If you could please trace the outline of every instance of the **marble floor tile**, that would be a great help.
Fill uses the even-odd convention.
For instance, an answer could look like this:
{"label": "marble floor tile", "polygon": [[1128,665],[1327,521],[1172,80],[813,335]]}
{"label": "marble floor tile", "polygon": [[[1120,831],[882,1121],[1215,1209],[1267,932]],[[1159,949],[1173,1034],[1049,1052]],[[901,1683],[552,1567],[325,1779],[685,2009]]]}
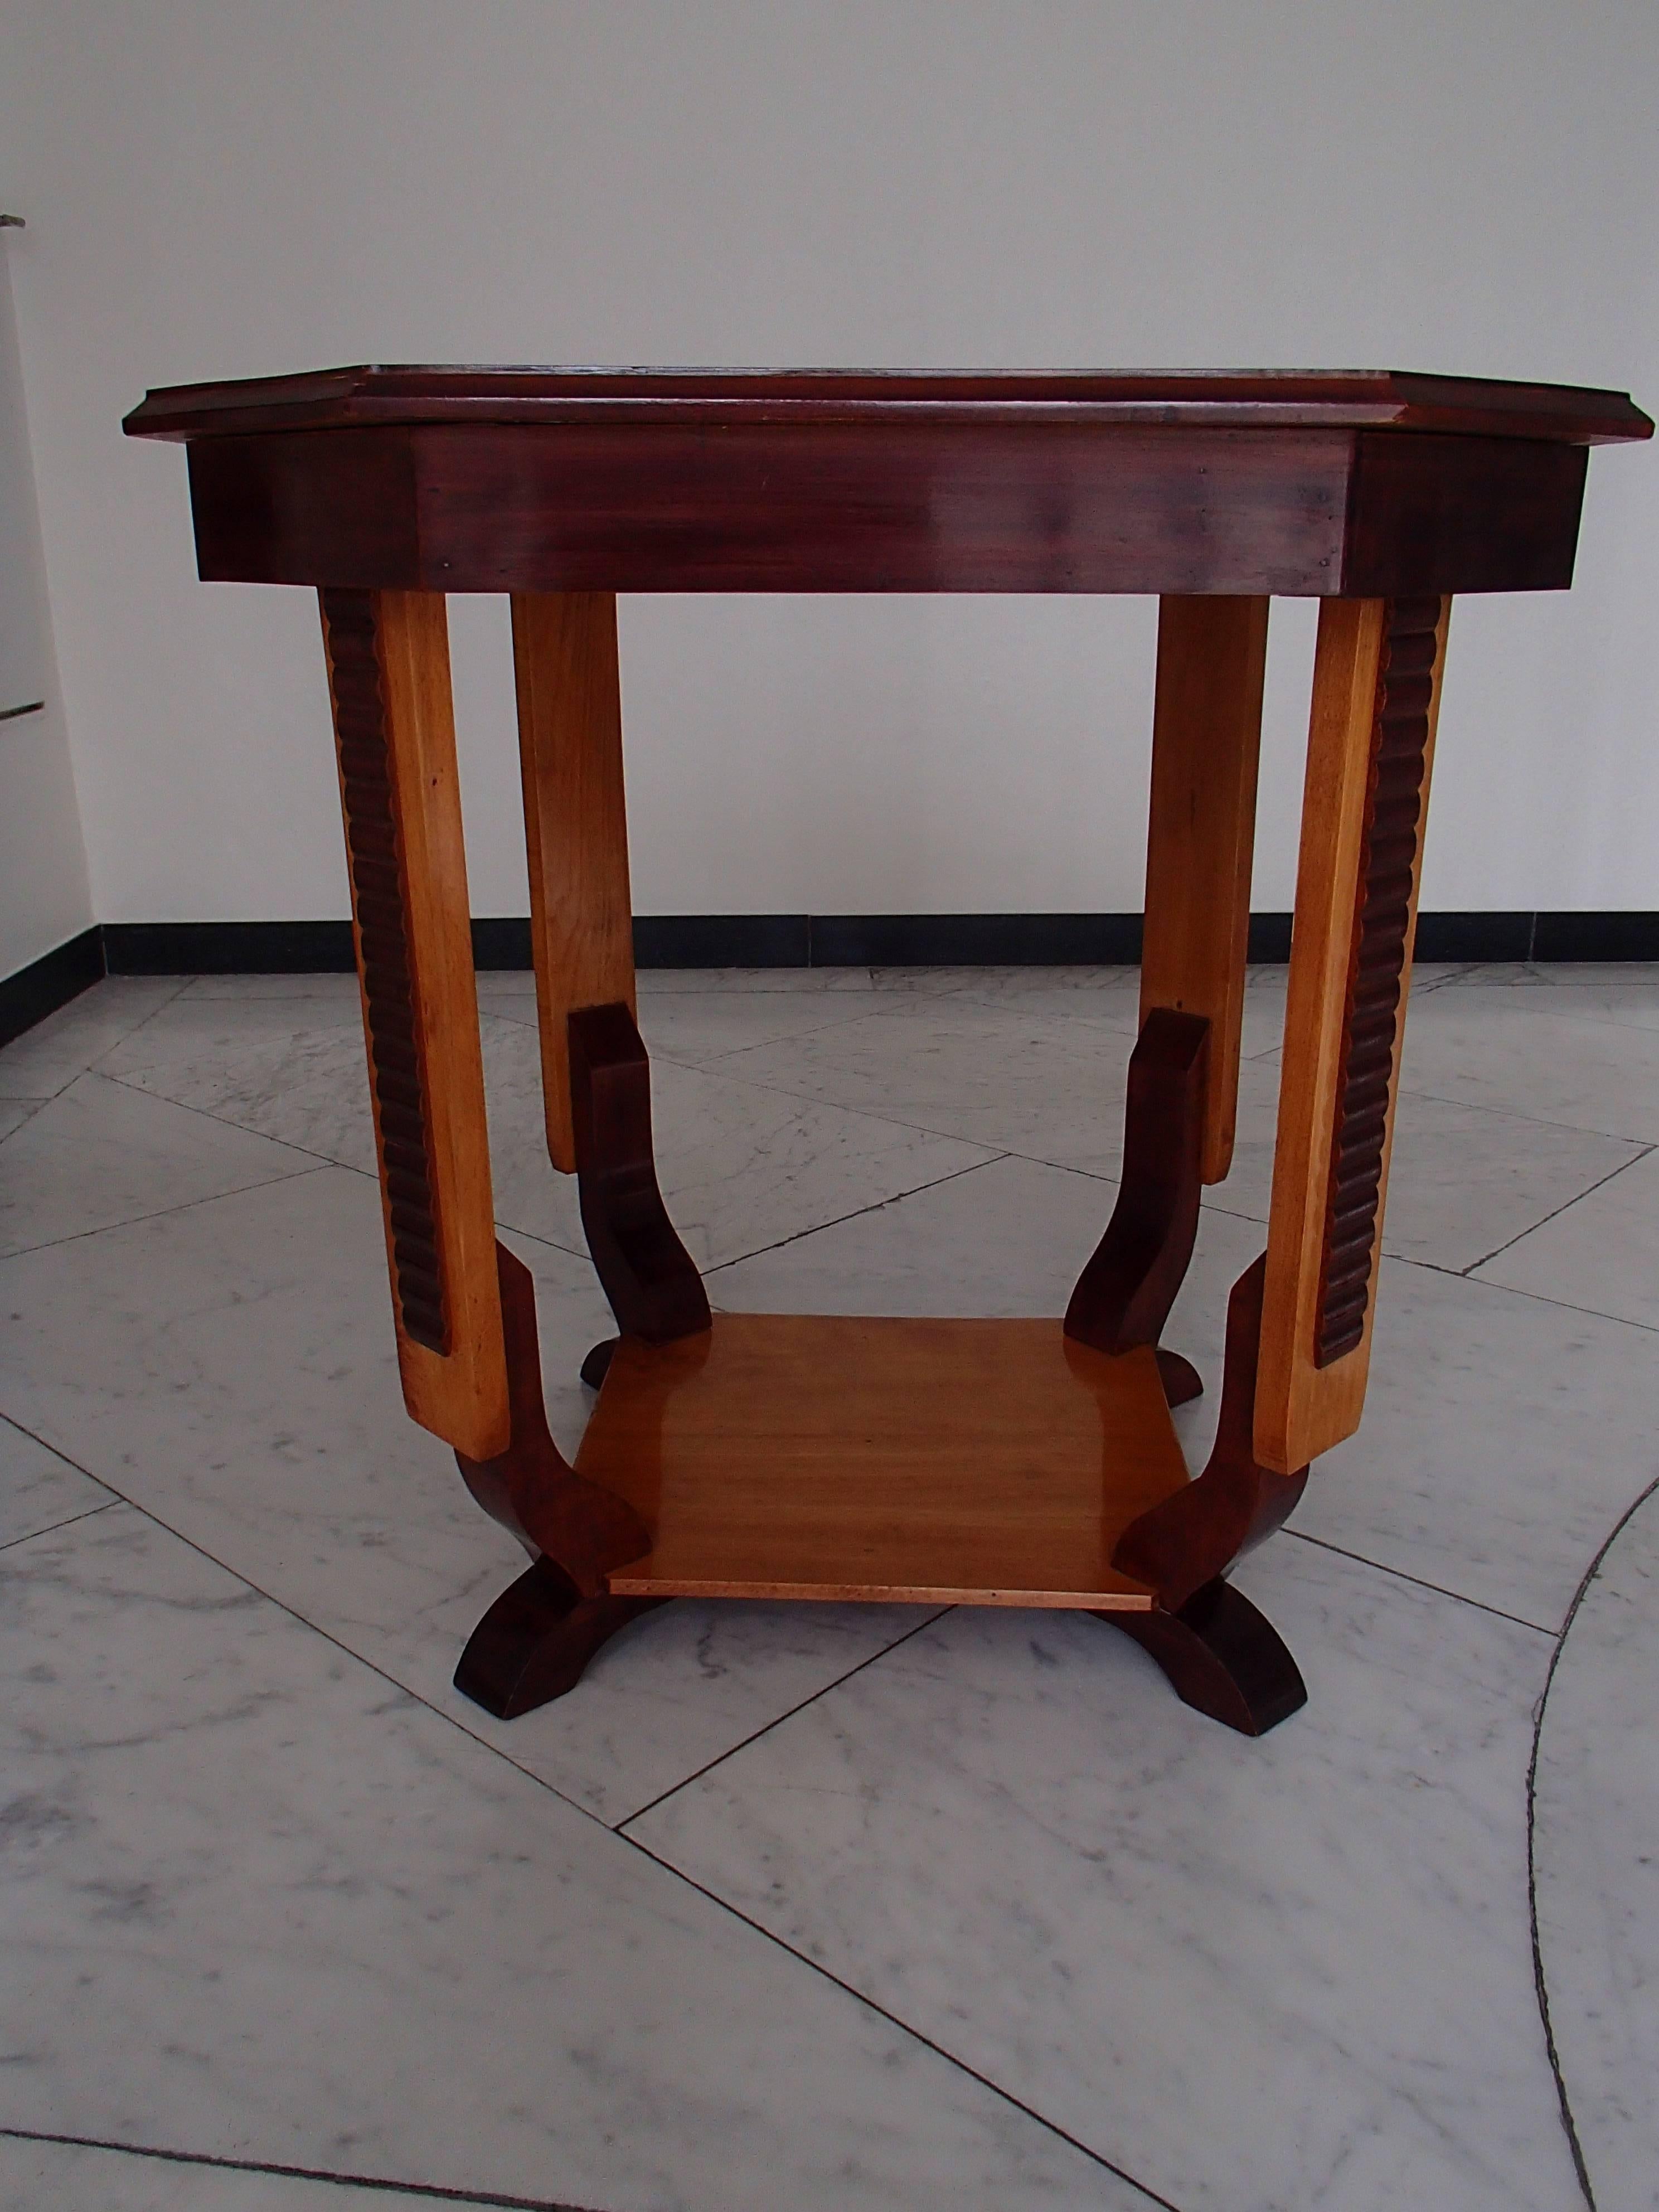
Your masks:
{"label": "marble floor tile", "polygon": [[1105,1227],[1118,1188],[1108,1180],[1010,1155],[710,1273],[707,1279],[711,1301],[726,1310],[880,1313],[912,1316],[1036,1316],[1062,1314],[1074,1282]]}
{"label": "marble floor tile", "polygon": [[722,1074],[865,1113],[878,1115],[969,1143],[1098,1172],[1115,1173],[1121,1150],[1123,1104],[1133,1023],[1121,1030],[1048,1013],[1025,1014],[1016,1006],[983,1005],[957,996],[930,1002],[924,1016],[899,1023],[874,1017],[730,1055],[721,1064]]}
{"label": "marble floor tile", "polygon": [[1134,1647],[1087,1618],[958,1609],[641,1818],[630,1829],[647,1847],[1188,2212],[1315,2206],[1365,2212],[1433,2205],[1437,2212],[1563,2212],[1576,2188],[1532,1987],[1522,1809],[1532,1711],[1551,1655],[1547,1638],[1308,1547],[1280,1542],[1239,1577],[1285,1633],[1310,1680],[1310,1705],[1262,1741],[1249,1743],[1185,1711]]}
{"label": "marble floor tile", "polygon": [[180,992],[185,978],[105,977],[0,1051],[0,1098],[28,1100],[50,1097],[64,1088]]}
{"label": "marble floor tile", "polygon": [[1408,1091],[1643,1142],[1659,1141],[1659,1036],[1653,1030],[1581,1016],[1573,1011],[1574,992],[1544,988],[1497,993],[1448,988],[1413,1005],[1407,1021],[1401,1068],[1401,1085]]}
{"label": "marble floor tile", "polygon": [[[523,1565],[523,1553],[466,1494],[450,1453],[404,1415],[395,1370],[377,1192],[364,1178],[326,1169],[284,1186],[193,1208],[0,1264],[0,1308],[9,1322],[0,1407],[255,1584],[600,1818],[617,1821],[891,1644],[927,1616],[913,1608],[677,1602],[639,1620],[600,1652],[575,1693],[514,1723],[496,1723],[453,1690],[452,1677],[466,1636]],[[591,1402],[575,1378],[585,1351],[615,1328],[586,1261],[526,1240],[516,1247],[535,1273],[550,1421],[564,1449],[574,1452]]]}
{"label": "marble floor tile", "polygon": [[0,1143],[17,1130],[38,1111],[44,1101],[30,1100],[0,1101]]}
{"label": "marble floor tile", "polygon": [[358,980],[355,970],[344,972],[244,973],[206,975],[191,978],[180,995],[190,1000],[313,1000],[340,1004],[356,1012],[361,1006]]}
{"label": "marble floor tile", "polygon": [[[676,1228],[699,1267],[712,1266],[954,1173],[987,1156],[984,1148],[919,1130],[900,1119],[856,1112],[728,1077],[726,1069],[753,1056],[738,1053],[707,1069],[659,1060],[652,1070],[653,1130],[659,1183]],[[485,1066],[497,1219],[517,1229],[585,1254],[574,1180],[555,1173],[546,1158],[538,1044],[534,1030],[522,1024],[485,1018]],[[876,1014],[868,1026],[908,1028]]]}
{"label": "marble floor tile", "polygon": [[256,2172],[224,2165],[187,2162],[85,2145],[48,2142],[0,2135],[0,2212],[409,2212],[422,2201],[402,2191]]}
{"label": "marble floor tile", "polygon": [[106,1056],[101,1071],[122,1082],[332,1161],[374,1172],[373,1124],[361,1016],[355,996],[291,998],[179,998]]}
{"label": "marble floor tile", "polygon": [[1599,2212],[1654,2212],[1659,2196],[1659,1864],[1654,1841],[1659,1832],[1659,1495],[1650,1493],[1614,1537],[1570,1624],[1547,1695],[1539,1730],[1534,1806],[1534,1859],[1538,1944],[1559,2066]]}
{"label": "marble floor tile", "polygon": [[697,969],[640,969],[636,976],[637,988],[641,995],[720,991],[742,994],[776,991],[868,992],[877,988],[873,971],[863,966]]}
{"label": "marble floor tile", "polygon": [[[1659,1468],[1659,1337],[1651,1332],[1404,1262],[1384,1261],[1365,1417],[1357,1435],[1319,1460],[1291,1525],[1322,1540],[1554,1632],[1608,1528]],[[710,1297],[726,1310],[1058,1315],[1116,1194],[1109,1183],[1027,1161],[1006,1158],[710,1275]],[[1228,1290],[1264,1245],[1261,1224],[1205,1207],[1196,1252],[1164,1335],[1206,1378],[1206,1397],[1176,1414],[1189,1465],[1201,1468],[1214,1435]]]}
{"label": "marble floor tile", "polygon": [[1484,988],[1496,985],[1534,986],[1569,988],[1645,987],[1650,988],[1659,986],[1659,963],[1627,962],[1579,963],[1478,963],[1453,979],[1462,987]]}
{"label": "marble floor tile", "polygon": [[[699,1265],[712,1265],[971,1164],[984,1151],[877,1116],[857,1114],[664,1060],[653,1067],[653,1115],[659,1181],[680,1234]],[[319,1001],[214,1001],[179,1000],[108,1058],[107,1071],[123,1081],[370,1174],[374,1163],[365,1058],[356,1007]],[[533,1024],[485,1009],[481,1013],[496,1217],[504,1224],[585,1254],[574,1179],[556,1174],[547,1159],[538,1042]]]}
{"label": "marble floor tile", "polygon": [[[775,991],[753,994],[673,992],[653,994],[641,1000],[640,1028],[650,1054],[693,1065],[714,1061],[730,1053],[810,1031],[823,1030],[865,1016],[867,994],[817,991]],[[896,998],[893,1018],[903,1019],[906,1008],[919,1002]]]}
{"label": "marble floor tile", "polygon": [[313,1171],[319,1164],[301,1152],[95,1074],[85,1074],[50,1101],[8,1140],[0,1156],[0,1252],[11,1252],[73,1237],[227,1192]]}
{"label": "marble floor tile", "polygon": [[1659,1329],[1659,1153],[1649,1152],[1519,1238],[1476,1271],[1476,1278]]}
{"label": "marble floor tile", "polygon": [[[1402,1090],[1398,1103],[1383,1237],[1385,1252],[1458,1273],[1473,1267],[1643,1154],[1640,1143]],[[1268,1217],[1277,1130],[1279,1071],[1275,1064],[1247,1061],[1240,1071],[1237,1136],[1232,1172],[1206,1194],[1212,1204],[1265,1223]]]}
{"label": "marble floor tile", "polygon": [[1625,1322],[1388,1260],[1382,1269],[1368,1396],[1359,1432],[1317,1462],[1293,1524],[1303,1532],[1551,1630],[1559,1631],[1577,1585],[1613,1523],[1659,1471],[1659,1335]]}
{"label": "marble floor tile", "polygon": [[1467,985],[1459,990],[1457,1005],[1478,1007],[1483,1013],[1510,1009],[1525,1015],[1555,1015],[1576,1020],[1593,1020],[1647,1030],[1659,1029],[1659,983],[1646,977],[1624,978],[1615,971],[1595,970],[1589,980],[1575,982],[1547,981],[1534,990],[1518,984]]}
{"label": "marble floor tile", "polygon": [[8,1420],[0,1418],[0,1548],[114,1503],[114,1493]]}
{"label": "marble floor tile", "polygon": [[1130,2207],[1137,2193],[989,2087],[975,2081],[134,1510],[121,1507],[15,1548],[0,1597],[1,1723],[12,1789],[4,1875],[15,1948],[0,1999],[7,2057],[0,2121],[11,2125],[471,2191],[617,2208],[801,2208]]}

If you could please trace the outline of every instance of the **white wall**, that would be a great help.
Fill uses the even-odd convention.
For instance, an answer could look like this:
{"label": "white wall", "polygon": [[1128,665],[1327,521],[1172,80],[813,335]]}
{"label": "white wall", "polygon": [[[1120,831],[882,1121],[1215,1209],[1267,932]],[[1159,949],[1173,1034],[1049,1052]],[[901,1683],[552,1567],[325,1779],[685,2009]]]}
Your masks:
{"label": "white wall", "polygon": [[[21,235],[8,229],[0,246],[0,977],[6,977],[88,927],[93,920],[86,861],[55,665],[6,256]],[[36,703],[40,711],[15,714]]]}
{"label": "white wall", "polygon": [[[327,915],[346,902],[315,615],[307,593],[195,583],[181,454],[119,438],[118,419],[149,386],[364,360],[963,365],[1380,364],[1611,384],[1659,402],[1653,117],[1659,109],[1659,7],[1639,0],[10,0],[0,55],[0,190],[31,222],[15,276],[65,696],[99,914],[108,919]],[[1153,614],[1146,602],[639,599],[623,609],[636,903],[641,911],[1115,909],[1139,903]],[[1431,908],[1659,907],[1659,774],[1654,664],[1659,460],[1628,447],[1595,459],[1575,593],[1464,603],[1455,617],[1425,896]],[[476,910],[523,910],[504,609],[479,600],[453,612]],[[1290,904],[1311,611],[1276,611],[1256,905]]]}

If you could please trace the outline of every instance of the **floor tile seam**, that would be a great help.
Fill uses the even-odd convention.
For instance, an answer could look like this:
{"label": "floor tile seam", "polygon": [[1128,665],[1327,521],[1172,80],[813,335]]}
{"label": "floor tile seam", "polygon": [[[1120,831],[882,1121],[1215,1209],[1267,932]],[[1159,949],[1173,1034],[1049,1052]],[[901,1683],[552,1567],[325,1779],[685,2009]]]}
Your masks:
{"label": "floor tile seam", "polygon": [[40,1107],[52,1103],[83,1075],[92,1071],[87,1066],[77,1067],[65,1080],[49,1091],[31,1093],[27,1096],[0,1096],[0,1104],[30,1105],[38,1110]]}
{"label": "floor tile seam", "polygon": [[162,1012],[186,993],[196,978],[184,977],[177,980],[175,988],[160,1000],[117,1038],[85,1065],[82,1073],[101,1072],[101,1063],[137,1034]]}
{"label": "floor tile seam", "polygon": [[152,2145],[131,2144],[97,2137],[26,2128],[0,2123],[0,2139],[88,2149],[154,2161],[260,2174],[338,2187],[370,2190],[423,2200],[504,2209],[504,2212],[592,2212],[566,2201],[459,2189],[442,2185],[383,2179],[330,2169],[307,2167]]}
{"label": "floor tile seam", "polygon": [[[744,1088],[839,1113],[854,1119],[866,1121],[968,1145],[977,1142],[927,1123],[907,1119],[889,1111],[845,1104],[836,1098],[735,1073],[725,1063],[716,1071],[708,1066],[684,1064],[686,1072],[717,1075],[717,1079],[732,1082]],[[741,1051],[758,1050],[760,1047],[745,1047]]]}
{"label": "floor tile seam", "polygon": [[[112,1495],[101,1503],[0,1543],[0,1555],[107,1511],[113,1507],[131,1503],[122,1498]],[[88,1480],[96,1481],[98,1478],[88,1476]],[[84,1470],[77,1468],[76,1472],[84,1474]]]}
{"label": "floor tile seam", "polygon": [[340,1637],[257,1582],[155,1511],[76,1461],[9,1416],[13,1425],[93,1481],[114,1493],[108,1504],[73,1519],[88,1518],[108,1510],[111,1504],[123,1505],[212,1565],[276,1610],[487,1752],[606,1833],[613,1833],[611,1825],[591,1808],[567,1794],[467,1724],[464,1717],[449,1712]]}
{"label": "floor tile seam", "polygon": [[727,1268],[783,1249],[827,1231],[978,1172],[1011,1156],[1003,1152],[989,1152],[987,1156],[923,1182],[869,1201],[843,1214],[792,1232],[785,1237],[705,1267],[700,1271],[706,1281]]}
{"label": "floor tile seam", "polygon": [[[1075,2136],[1004,2087],[848,1984],[777,1936],[649,1848],[619,1826],[613,1827],[587,1807],[567,1796],[544,1778],[520,1765],[511,1755],[467,1728],[463,1721],[438,1707],[379,1665],[258,1584],[221,1559],[209,1548],[121,1492],[110,1502],[123,1504],[139,1516],[175,1539],[306,1630],[311,1632],[442,1722],[446,1722],[471,1741],[495,1755],[551,1796],[592,1822],[594,1826],[633,1849],[681,1883],[697,1893],[722,1912],[753,1930],[763,1939],[842,1991],[854,2002],[884,2020],[907,2037],[931,2051],[945,2063],[978,2082],[983,2087],[1101,2167],[1138,2191],[1163,2212],[1182,2212],[1182,2209]],[[930,1624],[924,1621],[848,1673],[854,1674],[885,1656],[888,1652]],[[530,2212],[580,2212],[580,2209],[553,2204],[543,2206],[532,2201]],[[157,2152],[158,2156],[176,2156],[189,2163],[199,2154]],[[71,1459],[68,1462],[95,1481],[102,1480]],[[434,2193],[422,2185],[403,2185],[411,2193]],[[515,2200],[485,2198],[470,2201],[515,2204]],[[802,1703],[807,1705],[824,1692],[819,1692]],[[389,2185],[368,2182],[356,2185],[386,2187]],[[627,1817],[636,1820],[648,1808]],[[0,2134],[16,2133],[0,2125]]]}
{"label": "floor tile seam", "polygon": [[[589,1262],[591,1255],[585,1247],[574,1243],[567,1243],[544,1231],[533,1231],[496,1215],[491,1223],[494,1228],[557,1252],[565,1256]],[[380,1188],[379,1170],[364,1168],[352,1162],[321,1159],[319,1164],[356,1176],[377,1189]]]}
{"label": "floor tile seam", "polygon": [[[1602,1128],[1540,1114],[1527,1114],[1514,1107],[1500,1106],[1402,1083],[1397,1095],[1443,1103],[1500,1119],[1525,1122],[1531,1127],[1559,1129],[1575,1134],[1652,1149],[1656,1140],[1643,1137],[1631,1131]],[[1659,1030],[1650,1033],[1659,1046]]]}
{"label": "floor tile seam", "polygon": [[1581,2188],[1589,2212],[1597,2212],[1596,2202],[1560,2061],[1543,1962],[1537,1891],[1537,1781],[1543,1728],[1555,1679],[1571,1629],[1589,1589],[1614,1543],[1643,1505],[1659,1492],[1659,1479],[1649,1483],[1618,1518],[1583,1576],[1567,1610],[1536,1705],[1526,1784],[1526,1821],[1528,1909],[1534,1986],[1550,2066],[1557,2090],[1560,2116]]}
{"label": "floor tile seam", "polygon": [[[1659,1324],[1638,1321],[1629,1316],[1500,1281],[1477,1274],[1462,1275],[1440,1269],[1431,1270],[1446,1275],[1448,1279],[1465,1282],[1470,1286],[1552,1306],[1563,1312],[1576,1313],[1641,1331],[1650,1335],[1659,1334]],[[1431,1263],[1413,1261],[1403,1263],[1430,1268]]]}
{"label": "floor tile seam", "polygon": [[[185,983],[165,999],[159,1001],[149,1012],[91,1059],[83,1060],[65,1080],[49,1091],[14,1097],[0,1093],[0,1103],[29,1103],[37,1107],[53,1102],[85,1074],[100,1072],[100,1063],[133,1036],[167,1006],[174,1002],[191,979],[185,979]],[[0,1082],[4,1080],[4,1051],[11,1048],[0,1048]],[[13,1044],[21,1043],[32,1032],[25,1031],[21,1037],[12,1040]],[[70,1000],[64,1010],[76,1002]]]}
{"label": "floor tile seam", "polygon": [[1646,1323],[1601,1309],[1594,1308],[1451,1268],[1440,1263],[1385,1249],[1383,1256],[1393,1264],[1433,1274],[1444,1281],[1489,1291],[1498,1297],[1523,1297],[1534,1303],[1550,1304],[1561,1311],[1579,1313],[1651,1334],[1659,1334],[1659,1324]]}
{"label": "floor tile seam", "polygon": [[[859,1020],[898,1018],[860,1009],[790,1031],[787,1036],[749,1044],[732,1046],[691,1060],[667,1048],[651,1048],[651,1058],[668,1060],[683,1068],[719,1070],[725,1060],[747,1051],[766,1049],[775,1044],[792,1042],[802,1037],[821,1036]],[[945,1004],[951,994],[903,994],[902,1004]],[[828,999],[853,997],[854,994],[826,992],[821,995]],[[750,994],[750,997],[780,996],[783,994]],[[726,995],[738,997],[745,994],[733,994]]]}
{"label": "floor tile seam", "polygon": [[118,1075],[88,1069],[100,1079],[116,1085],[137,1096],[171,1105],[180,1110],[215,1121],[218,1126],[232,1128],[298,1155],[319,1165],[347,1167],[353,1164],[286,1139],[276,1138],[247,1122]]}
{"label": "floor tile seam", "polygon": [[335,1164],[319,1161],[310,1166],[287,1170],[170,1206],[133,1215],[33,1244],[0,1248],[0,1267],[14,1260],[109,1234],[269,1188],[286,1181],[299,1180],[320,1172]]}
{"label": "floor tile seam", "polygon": [[948,1605],[933,1609],[927,1617],[863,1658],[738,1741],[714,1755],[700,1768],[675,1783],[611,1826],[615,1833],[625,1835],[629,1822],[640,1820],[750,1747],[874,1664],[956,1608]]}
{"label": "floor tile seam", "polygon": [[1284,1534],[1460,1605],[1468,1607],[1553,1641],[1560,1632],[1459,1591],[1435,1583],[1391,1564],[1292,1527],[1285,1527]]}
{"label": "floor tile seam", "polygon": [[1164,2212],[1182,2212],[1182,2208],[961,2057],[804,1951],[634,1836],[623,1834],[622,1839],[654,1865],[674,1876],[715,1907],[852,1999],[855,2002],[1104,2171],[1132,2188]]}
{"label": "floor tile seam", "polygon": [[1591,1184],[1462,1271],[1467,1275],[1473,1275],[1476,1270],[1509,1251],[1536,1231],[1570,1211],[1572,1207],[1650,1156],[1659,1148],[1649,1143],[1631,1159],[1623,1162]]}
{"label": "floor tile seam", "polygon": [[[1074,1021],[1132,1042],[1139,1037],[1139,1023],[1106,1019],[1100,1016],[1046,1006],[1041,1010],[1042,1017],[1064,1024]],[[950,1003],[969,1006],[978,1012],[991,1012],[1018,1016],[1023,1009],[1018,996],[1009,998],[975,995],[971,989],[950,996]],[[946,994],[939,994],[942,1001]]]}

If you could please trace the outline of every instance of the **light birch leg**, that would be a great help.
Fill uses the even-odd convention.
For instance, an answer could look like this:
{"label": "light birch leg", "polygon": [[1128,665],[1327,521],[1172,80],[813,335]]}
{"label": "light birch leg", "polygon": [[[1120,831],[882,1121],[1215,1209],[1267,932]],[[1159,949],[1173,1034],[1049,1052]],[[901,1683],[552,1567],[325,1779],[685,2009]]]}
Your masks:
{"label": "light birch leg", "polygon": [[1158,1007],[1202,1017],[1210,1023],[1200,1172],[1206,1184],[1225,1179],[1233,1150],[1248,938],[1260,737],[1269,601],[1261,597],[1164,597],[1160,610],[1140,1006],[1141,1024]]}
{"label": "light birch leg", "polygon": [[343,809],[400,1375],[410,1417],[468,1455],[484,1460],[507,1449],[510,1423],[468,896],[455,757],[445,599],[440,594],[327,589],[319,593],[338,750]]}
{"label": "light birch leg", "polygon": [[615,1004],[636,1011],[623,766],[615,596],[609,593],[515,594],[512,611],[534,956],[548,1147],[556,1168],[573,1173],[576,1164],[569,1074],[568,1017],[585,1008]]}
{"label": "light birch leg", "polygon": [[1331,600],[1322,605],[1315,674],[1254,1423],[1255,1452],[1264,1468],[1294,1474],[1358,1427],[1366,1386],[1394,1111],[1414,936],[1422,846],[1449,599]]}

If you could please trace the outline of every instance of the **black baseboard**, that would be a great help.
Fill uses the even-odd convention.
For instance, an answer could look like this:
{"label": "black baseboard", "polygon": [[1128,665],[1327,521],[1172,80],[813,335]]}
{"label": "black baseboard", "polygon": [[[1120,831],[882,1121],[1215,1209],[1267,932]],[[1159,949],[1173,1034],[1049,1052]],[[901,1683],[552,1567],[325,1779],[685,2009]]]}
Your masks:
{"label": "black baseboard", "polygon": [[[635,922],[635,956],[640,968],[1134,964],[1141,954],[1139,914],[1010,915],[811,916],[803,915],[639,916]],[[349,972],[353,963],[349,923],[342,921],[108,924],[102,930],[104,957],[112,974]],[[1659,961],[1659,911],[1445,911],[1421,915],[1416,956],[1431,962]],[[475,958],[482,969],[526,969],[532,964],[528,921],[521,917],[493,917],[472,922]],[[1252,915],[1249,955],[1257,963],[1283,962],[1290,953],[1291,915],[1268,912]]]}
{"label": "black baseboard", "polygon": [[106,971],[100,929],[94,926],[0,982],[0,1047],[12,1041],[102,978]]}

